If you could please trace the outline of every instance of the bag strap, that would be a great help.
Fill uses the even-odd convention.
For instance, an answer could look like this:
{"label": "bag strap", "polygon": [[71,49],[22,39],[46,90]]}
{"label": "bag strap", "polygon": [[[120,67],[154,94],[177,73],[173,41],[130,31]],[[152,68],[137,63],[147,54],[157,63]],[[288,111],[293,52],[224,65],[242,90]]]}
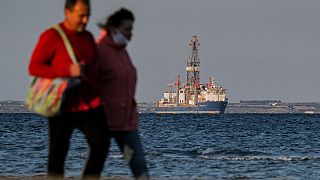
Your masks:
{"label": "bag strap", "polygon": [[60,24],[57,24],[52,27],[53,28],[59,33],[59,34],[63,40],[64,44],[69,55],[74,64],[78,64],[78,61],[77,60],[71,44],[65,33],[59,25]]}

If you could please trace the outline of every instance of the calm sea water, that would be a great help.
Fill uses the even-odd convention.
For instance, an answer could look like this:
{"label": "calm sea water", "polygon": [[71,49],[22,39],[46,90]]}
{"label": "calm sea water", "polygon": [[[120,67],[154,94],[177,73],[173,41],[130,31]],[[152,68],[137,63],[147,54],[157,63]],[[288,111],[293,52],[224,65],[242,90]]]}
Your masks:
{"label": "calm sea water", "polygon": [[[141,114],[140,119],[140,134],[142,139],[151,176],[159,178],[204,179],[320,179],[320,115],[264,114],[226,114],[217,116],[211,115],[167,115]],[[48,142],[47,133],[47,119],[31,114],[0,114],[0,176],[8,176],[29,177],[46,174],[46,166]],[[83,136],[79,131],[75,131],[66,163],[66,175],[70,177],[79,177],[86,158],[86,144]],[[113,143],[112,149],[104,168],[103,176],[110,176],[119,175],[131,178],[131,174],[116,145]]]}

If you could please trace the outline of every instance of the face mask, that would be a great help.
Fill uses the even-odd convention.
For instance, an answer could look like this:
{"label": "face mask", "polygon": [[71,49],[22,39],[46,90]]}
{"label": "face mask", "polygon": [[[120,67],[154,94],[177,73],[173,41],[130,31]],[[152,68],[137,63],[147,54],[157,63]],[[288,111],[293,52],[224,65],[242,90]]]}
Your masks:
{"label": "face mask", "polygon": [[121,46],[126,45],[128,43],[128,39],[120,32],[118,32],[112,36],[114,43]]}

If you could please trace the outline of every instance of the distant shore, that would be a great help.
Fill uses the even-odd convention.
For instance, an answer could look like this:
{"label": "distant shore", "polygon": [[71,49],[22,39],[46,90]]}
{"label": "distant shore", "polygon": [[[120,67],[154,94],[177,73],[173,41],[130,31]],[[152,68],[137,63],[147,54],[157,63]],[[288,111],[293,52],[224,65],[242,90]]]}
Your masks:
{"label": "distant shore", "polygon": [[[300,102],[292,103],[282,102],[278,100],[253,100],[249,101],[241,101],[238,103],[228,103],[227,107],[225,111],[226,114],[233,113],[267,113],[276,114],[289,113],[296,114],[294,113],[305,114],[320,114],[320,102]],[[0,101],[0,113],[32,113],[27,110],[24,104],[24,101],[18,101],[8,100],[6,101]],[[138,108],[140,113],[151,113],[155,106],[155,103],[138,103]]]}

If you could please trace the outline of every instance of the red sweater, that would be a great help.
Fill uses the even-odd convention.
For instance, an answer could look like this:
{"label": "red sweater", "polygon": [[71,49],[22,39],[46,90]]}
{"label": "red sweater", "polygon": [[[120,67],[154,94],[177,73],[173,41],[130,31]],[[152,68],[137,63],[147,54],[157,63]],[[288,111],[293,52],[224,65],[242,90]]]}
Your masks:
{"label": "red sweater", "polygon": [[99,53],[101,58],[99,76],[99,81],[98,86],[105,106],[105,110],[107,117],[108,129],[116,131],[123,131],[136,130],[138,127],[138,119],[137,108],[136,103],[134,98],[135,94],[136,83],[137,79],[136,70],[132,63],[128,54],[124,47],[120,47],[112,44],[108,38],[104,38],[99,42],[98,47]]}
{"label": "red sweater", "polygon": [[[80,32],[81,33],[68,30],[61,22],[60,25],[65,32],[72,45],[75,54],[78,61],[85,64],[85,72],[80,85],[70,90],[65,99],[63,111],[85,111],[97,107],[101,104],[100,98],[98,96],[95,86],[95,81],[97,77],[97,72],[98,64],[96,59],[97,57],[97,50],[93,36],[88,31]],[[65,77],[70,77],[70,65],[73,63],[68,54],[62,39],[56,30],[51,28],[42,33],[32,55],[29,66],[29,71],[30,75],[50,78]]]}

